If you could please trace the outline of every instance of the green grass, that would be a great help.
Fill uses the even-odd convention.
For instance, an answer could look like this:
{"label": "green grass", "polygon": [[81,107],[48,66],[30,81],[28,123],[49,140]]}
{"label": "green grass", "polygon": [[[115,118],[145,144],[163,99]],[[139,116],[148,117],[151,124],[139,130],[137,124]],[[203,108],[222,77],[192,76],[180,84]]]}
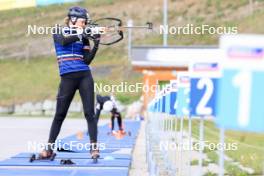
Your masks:
{"label": "green grass", "polygon": [[197,160],[192,160],[190,164],[193,165],[198,165],[199,163],[200,162],[196,159]]}
{"label": "green grass", "polygon": [[205,160],[202,161],[202,166],[205,167],[206,167],[212,162]]}
{"label": "green grass", "polygon": [[57,95],[55,93],[57,88],[59,79],[57,67],[55,59],[50,58],[44,58],[40,59],[34,59],[28,63],[24,61],[8,60],[0,60],[0,68],[3,74],[0,75],[1,85],[0,93],[1,99],[1,104],[20,103],[27,100],[38,101],[40,97],[45,98],[50,98]]}
{"label": "green grass", "polygon": [[[227,130],[225,133],[225,143],[229,144],[233,143],[237,143],[237,150],[232,151],[230,150],[226,150],[225,153],[228,157],[232,158],[234,162],[239,162],[242,166],[251,168],[255,171],[254,174],[261,175],[263,171],[264,153],[264,134],[260,134],[244,132]],[[219,143],[219,130],[212,121],[204,121],[205,130],[204,139],[208,143],[215,143],[215,144]],[[218,165],[219,159],[216,149],[212,150],[207,147],[205,147],[203,152],[206,154],[209,160],[207,161],[203,161],[203,166],[206,166],[211,163],[214,163]],[[225,161],[225,168],[228,174],[238,176],[247,174],[237,166],[228,161]],[[192,123],[192,137],[198,140],[199,138],[199,120],[193,118]],[[184,129],[188,132],[188,121],[184,119]],[[198,165],[198,160],[192,160],[190,165]],[[178,118],[177,123],[177,130],[180,130],[180,121]],[[175,130],[175,120],[172,126]],[[192,144],[195,145],[195,142]],[[228,147],[225,148],[228,149]]]}
{"label": "green grass", "polygon": [[[264,153],[264,134],[248,133],[244,132],[234,131],[227,130],[225,134],[225,143],[229,144],[233,143],[237,143],[237,150],[233,151],[229,150],[225,150],[225,154],[234,160],[240,162],[244,166],[254,169],[255,173],[258,174],[262,173],[263,169]],[[209,121],[204,121],[205,129],[204,140],[214,143],[219,143],[219,129],[215,126],[213,122]],[[192,136],[199,140],[199,120],[192,120]],[[212,151],[207,148],[206,147],[204,151],[210,160],[215,163],[218,163],[218,156],[216,152]],[[244,172],[236,166],[234,166],[230,163],[226,161],[226,168],[228,172],[233,173],[239,173],[244,174]],[[188,122],[186,119],[184,122],[184,127],[187,131],[188,126]]]}
{"label": "green grass", "polygon": [[4,43],[16,40],[22,41],[32,39],[41,39],[42,36],[31,36],[30,38],[26,37],[28,25],[47,26],[53,26],[57,23],[63,23],[63,20],[67,14],[67,9],[75,5],[83,6],[84,7],[88,7],[88,9],[92,9],[92,13],[93,17],[97,18],[96,16],[103,12],[101,10],[96,14],[96,8],[101,8],[107,5],[111,5],[115,3],[120,2],[120,0],[86,0],[81,2],[61,4],[56,4],[47,6],[37,7],[24,8],[20,9],[15,9],[0,11],[0,20],[2,24],[0,31],[0,43]]}
{"label": "green grass", "polygon": [[202,176],[217,176],[217,174],[211,172],[207,172],[207,173]]}
{"label": "green grass", "polygon": [[[9,105],[15,103],[21,103],[27,101],[40,101],[46,99],[55,99],[59,83],[60,78],[58,72],[57,63],[55,57],[44,57],[42,58],[35,58],[31,60],[27,61],[23,60],[0,60],[0,69],[3,74],[0,75],[0,81],[2,86],[0,90],[0,105]],[[140,77],[136,74],[132,76],[127,72],[128,62],[127,58],[121,56],[117,54],[113,55],[109,54],[107,50],[98,54],[92,66],[98,68],[99,71],[93,71],[94,79],[97,84],[102,83],[102,84],[117,85],[121,84],[122,81],[128,82],[128,84],[134,84],[141,81]],[[125,92],[123,93],[117,93],[117,99],[126,104],[130,103],[138,99],[141,93],[139,92],[133,93]],[[112,65],[116,66],[114,68],[109,70],[109,75],[102,75],[98,72]],[[107,92],[95,92],[102,94],[107,94]],[[80,99],[78,93],[75,98]]]}
{"label": "green grass", "polygon": [[[225,169],[229,172],[227,173],[233,176],[248,176],[249,174],[247,172],[243,171],[239,168],[237,166],[233,165],[229,162],[226,162],[225,165]],[[259,174],[261,172],[257,173],[258,176]]]}

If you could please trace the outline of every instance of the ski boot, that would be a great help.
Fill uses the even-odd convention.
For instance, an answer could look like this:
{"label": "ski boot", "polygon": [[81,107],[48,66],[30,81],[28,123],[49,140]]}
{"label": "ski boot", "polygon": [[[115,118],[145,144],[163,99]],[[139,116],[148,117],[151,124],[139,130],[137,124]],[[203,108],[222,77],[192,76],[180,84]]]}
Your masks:
{"label": "ski boot", "polygon": [[97,148],[96,144],[92,144],[91,147],[90,151],[91,157],[91,158],[93,161],[93,163],[97,163],[98,162],[98,158],[100,157],[99,153],[99,149]]}
{"label": "ski boot", "polygon": [[43,150],[37,157],[36,154],[32,154],[29,160],[29,162],[33,162],[37,160],[40,161],[53,161],[55,159],[56,155],[56,153],[55,153],[51,150]]}

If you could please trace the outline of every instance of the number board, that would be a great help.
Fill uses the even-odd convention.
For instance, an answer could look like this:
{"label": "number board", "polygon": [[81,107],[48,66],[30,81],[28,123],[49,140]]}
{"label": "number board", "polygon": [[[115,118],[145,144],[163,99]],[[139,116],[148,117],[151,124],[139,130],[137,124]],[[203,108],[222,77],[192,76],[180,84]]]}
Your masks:
{"label": "number board", "polygon": [[165,95],[166,91],[165,86],[162,90],[161,101],[162,106],[161,104],[162,109],[161,112],[164,113],[165,113],[166,101],[166,96]]}
{"label": "number board", "polygon": [[170,89],[171,87],[170,92],[170,96],[169,94],[170,98],[170,103],[169,101],[170,109],[169,114],[174,115],[176,114],[177,110],[175,107],[175,103],[177,99],[178,87],[177,87],[178,85],[177,80],[171,80],[170,83]]}
{"label": "number board", "polygon": [[178,80],[178,95],[177,100],[175,104],[175,108],[177,109],[177,113],[176,113],[178,117],[185,116],[189,116],[190,111],[189,113],[190,93],[190,80],[189,73],[187,72],[179,72],[177,76]]}
{"label": "number board", "polygon": [[158,99],[158,112],[162,112],[162,97],[161,92],[159,92]]}
{"label": "number board", "polygon": [[153,112],[157,112],[158,110],[158,101],[156,97],[154,100],[154,108]]}
{"label": "number board", "polygon": [[149,112],[156,112],[157,110],[157,101],[156,97],[148,104],[147,109]]}
{"label": "number board", "polygon": [[170,97],[171,87],[169,83],[167,86],[166,84],[165,91],[165,96],[164,94],[165,98],[165,113],[169,114],[170,112]]}
{"label": "number board", "polygon": [[235,36],[223,36],[220,41],[220,47],[223,49],[224,53],[223,71],[222,78],[219,82],[219,86],[217,96],[218,101],[217,106],[217,115],[216,122],[218,126],[228,129],[243,130],[247,131],[260,132],[264,132],[264,110],[263,106],[264,90],[264,35],[237,35]]}
{"label": "number board", "polygon": [[190,98],[191,96],[190,105],[190,112],[191,116],[214,116],[215,114],[216,93],[217,89],[217,83],[221,73],[220,71],[220,67],[219,63],[215,61],[216,62],[200,61],[202,62],[198,62],[192,63],[190,65],[190,73],[191,77],[190,86]]}

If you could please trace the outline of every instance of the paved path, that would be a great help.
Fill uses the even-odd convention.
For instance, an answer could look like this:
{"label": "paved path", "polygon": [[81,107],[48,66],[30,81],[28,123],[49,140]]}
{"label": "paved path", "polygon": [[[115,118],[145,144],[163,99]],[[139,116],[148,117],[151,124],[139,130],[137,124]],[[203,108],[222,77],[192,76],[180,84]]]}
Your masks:
{"label": "paved path", "polygon": [[[0,156],[0,160],[10,157],[18,153],[23,152],[33,152],[28,150],[28,142],[40,142],[44,143],[47,142],[49,133],[50,125],[51,127],[52,118],[44,117],[0,117],[0,135],[1,145]],[[87,130],[87,127],[85,119],[79,118],[78,119],[66,118],[62,126],[62,128],[58,138],[62,138],[77,133],[75,132]],[[106,120],[100,120],[100,125],[109,122]]]}
{"label": "paved path", "polygon": [[148,176],[149,174],[147,169],[146,156],[145,133],[145,122],[142,122],[138,137],[136,143],[136,145],[134,149],[132,158],[133,158],[132,164],[131,167],[129,174],[129,176]]}

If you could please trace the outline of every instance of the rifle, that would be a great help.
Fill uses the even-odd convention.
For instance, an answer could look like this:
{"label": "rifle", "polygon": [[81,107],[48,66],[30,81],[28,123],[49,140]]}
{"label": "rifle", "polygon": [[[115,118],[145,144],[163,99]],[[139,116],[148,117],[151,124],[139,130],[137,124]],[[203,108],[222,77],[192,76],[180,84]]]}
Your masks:
{"label": "rifle", "polygon": [[100,44],[103,45],[111,45],[117,43],[123,39],[124,37],[124,33],[123,35],[124,30],[131,29],[146,29],[151,30],[153,29],[153,25],[151,22],[147,22],[146,25],[142,26],[124,26],[122,21],[121,19],[108,17],[109,18],[101,18],[94,21],[90,22],[84,30],[87,31],[88,31],[92,34],[87,37],[92,40],[96,40],[93,34],[99,34],[101,35],[100,40]]}

